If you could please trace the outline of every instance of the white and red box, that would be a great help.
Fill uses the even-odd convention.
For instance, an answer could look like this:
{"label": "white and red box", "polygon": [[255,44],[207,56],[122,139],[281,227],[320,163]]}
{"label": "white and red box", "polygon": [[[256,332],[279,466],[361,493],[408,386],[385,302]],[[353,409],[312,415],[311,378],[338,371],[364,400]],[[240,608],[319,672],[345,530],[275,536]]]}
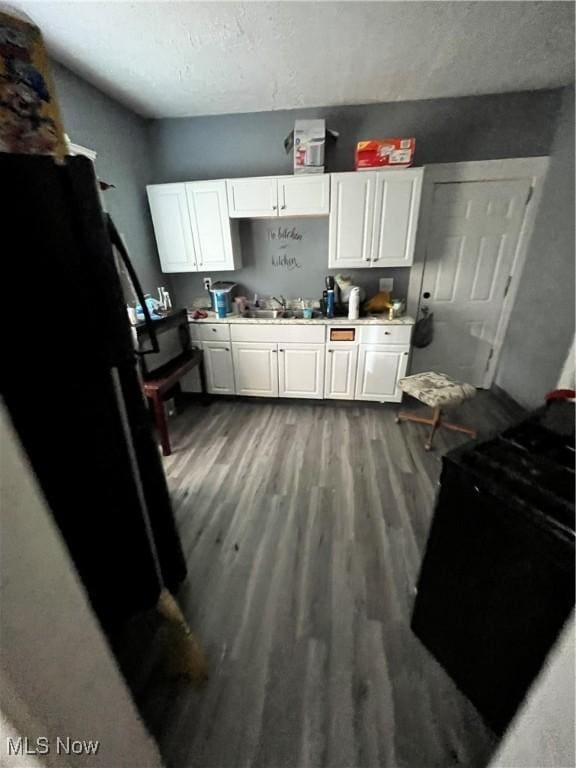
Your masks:
{"label": "white and red box", "polygon": [[357,142],[355,157],[355,170],[371,170],[379,168],[407,168],[413,163],[415,151],[415,138],[385,138]]}

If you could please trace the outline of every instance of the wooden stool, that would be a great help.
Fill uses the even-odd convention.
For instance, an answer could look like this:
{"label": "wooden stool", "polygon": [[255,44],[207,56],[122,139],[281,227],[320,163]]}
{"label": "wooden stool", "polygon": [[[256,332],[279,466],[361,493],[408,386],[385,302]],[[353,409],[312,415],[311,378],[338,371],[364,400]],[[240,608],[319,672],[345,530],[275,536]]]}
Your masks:
{"label": "wooden stool", "polygon": [[200,375],[202,393],[206,392],[205,374],[202,349],[191,349],[171,361],[166,365],[156,371],[155,378],[144,381],[144,392],[150,403],[156,427],[160,437],[163,456],[171,456],[171,448],[168,428],[163,401],[163,395],[168,391],[189,371],[198,366]]}
{"label": "wooden stool", "polygon": [[442,417],[442,406],[456,405],[475,396],[477,390],[472,385],[451,380],[447,375],[433,372],[425,372],[406,377],[399,381],[399,386],[402,391],[429,406],[433,409],[431,416],[427,417],[413,412],[399,411],[396,417],[396,423],[407,421],[430,425],[432,428],[428,439],[424,446],[426,450],[431,450],[434,435],[438,427],[467,434],[474,438],[478,435],[475,430],[446,421]]}

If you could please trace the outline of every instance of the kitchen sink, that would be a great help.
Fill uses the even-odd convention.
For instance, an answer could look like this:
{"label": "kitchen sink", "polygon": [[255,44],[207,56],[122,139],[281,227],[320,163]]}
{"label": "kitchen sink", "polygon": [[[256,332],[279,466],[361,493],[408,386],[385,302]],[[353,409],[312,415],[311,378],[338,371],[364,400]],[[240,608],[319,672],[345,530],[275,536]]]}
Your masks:
{"label": "kitchen sink", "polygon": [[[282,316],[287,319],[304,319],[303,309],[297,309],[295,310],[285,310]],[[312,318],[318,318],[323,316],[318,310],[313,310],[312,314]]]}
{"label": "kitchen sink", "polygon": [[[288,309],[284,310],[279,308],[277,309],[252,309],[246,310],[243,314],[243,318],[266,319],[278,319],[282,318],[287,319],[303,319],[303,309]],[[312,316],[314,318],[322,317],[321,313],[314,309]]]}
{"label": "kitchen sink", "polygon": [[247,318],[262,319],[276,319],[282,317],[284,313],[282,309],[251,309],[247,310],[243,313],[243,317]]}

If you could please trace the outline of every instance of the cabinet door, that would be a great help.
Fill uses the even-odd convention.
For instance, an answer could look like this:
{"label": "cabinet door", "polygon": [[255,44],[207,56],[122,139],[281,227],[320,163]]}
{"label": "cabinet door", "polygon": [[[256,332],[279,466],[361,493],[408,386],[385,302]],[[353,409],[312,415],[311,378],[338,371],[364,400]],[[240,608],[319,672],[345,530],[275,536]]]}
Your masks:
{"label": "cabinet door", "polygon": [[203,342],[202,347],[204,354],[204,360],[206,372],[207,391],[212,394],[224,394],[231,395],[235,394],[235,388],[231,344],[227,342]]}
{"label": "cabinet door", "polygon": [[398,380],[405,375],[408,359],[408,348],[390,347],[386,345],[360,344],[356,384],[356,394],[355,399],[362,400],[386,402],[400,402],[402,394],[397,385]]}
{"label": "cabinet door", "polygon": [[326,175],[314,175],[306,176],[299,176],[278,177],[278,203],[280,216],[323,215],[329,214],[330,188],[330,177]]}
{"label": "cabinet door", "polygon": [[164,273],[197,271],[197,267],[186,195],[185,184],[173,184],[151,185],[147,187],[147,191],[161,267]]}
{"label": "cabinet door", "polygon": [[324,344],[313,344],[281,343],[278,350],[279,384],[279,397],[310,398],[322,399],[324,388],[324,360],[325,348]]}
{"label": "cabinet door", "polygon": [[409,266],[413,263],[415,240],[420,204],[423,169],[381,171],[376,174],[376,187],[374,229],[373,265],[378,267],[397,266]]}
{"label": "cabinet door", "polygon": [[198,271],[209,271],[233,270],[240,267],[239,260],[235,256],[227,202],[226,183],[223,179],[215,181],[202,181],[186,183],[186,191],[196,255]]}
{"label": "cabinet door", "polygon": [[232,179],[227,180],[228,208],[229,216],[235,218],[243,218],[270,217],[278,215],[277,191],[277,177],[256,177],[254,178]]}
{"label": "cabinet door", "polygon": [[355,396],[355,386],[358,355],[358,345],[334,344],[326,347],[325,382],[325,397],[329,399],[342,399],[353,400]]}
{"label": "cabinet door", "polygon": [[372,257],[374,206],[376,181],[374,172],[331,173],[329,232],[329,268],[365,268],[371,266]]}
{"label": "cabinet door", "polygon": [[237,395],[278,397],[278,356],[276,343],[252,343],[236,342],[232,344],[234,367],[234,375]]}

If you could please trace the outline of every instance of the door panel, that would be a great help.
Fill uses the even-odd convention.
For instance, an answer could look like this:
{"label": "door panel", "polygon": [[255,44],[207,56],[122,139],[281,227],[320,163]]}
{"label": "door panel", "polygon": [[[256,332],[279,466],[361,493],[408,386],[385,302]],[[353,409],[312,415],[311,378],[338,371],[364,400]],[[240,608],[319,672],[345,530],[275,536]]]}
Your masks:
{"label": "door panel", "polygon": [[376,202],[374,248],[373,262],[375,266],[410,266],[413,262],[415,239],[420,203],[423,169],[379,172],[376,177]]}
{"label": "door panel", "polygon": [[315,398],[319,399],[323,398],[324,384],[324,360],[325,348],[323,344],[280,344],[278,351],[279,383],[279,397]]}
{"label": "door panel", "polygon": [[278,203],[280,216],[311,215],[327,215],[329,211],[330,191],[330,179],[329,175],[305,176],[278,177]]}
{"label": "door panel", "polygon": [[325,397],[329,399],[354,399],[355,393],[356,372],[358,357],[358,345],[335,344],[326,348],[325,379]]}
{"label": "door panel", "polygon": [[231,344],[226,342],[204,342],[202,345],[206,370],[207,388],[209,393],[214,394],[226,394],[231,395],[235,393],[234,375],[232,357]]}
{"label": "door panel", "polygon": [[531,183],[529,179],[512,181],[486,181],[437,184],[434,191],[422,287],[421,307],[426,305],[434,314],[435,334],[430,347],[414,350],[412,372],[434,370],[482,388],[493,346],[509,276],[512,268]]}
{"label": "door panel", "polygon": [[356,385],[356,399],[361,400],[388,402],[399,402],[401,398],[401,393],[397,385],[398,380],[405,374],[408,358],[408,349],[402,349],[398,350],[384,345],[367,345],[361,344],[360,347]]}
{"label": "door panel", "polygon": [[147,186],[147,191],[156,240],[161,265],[163,273],[197,271],[196,259],[184,184],[163,184]]}
{"label": "door panel", "polygon": [[234,367],[234,373],[236,389],[236,394],[240,395],[278,397],[278,377],[277,344],[273,343],[252,343],[236,342],[232,344]]}
{"label": "door panel", "polygon": [[249,218],[278,216],[277,189],[277,177],[257,177],[255,178],[233,179],[227,180],[228,206],[229,216],[236,218]]}
{"label": "door panel", "polygon": [[226,184],[224,180],[218,181],[205,181],[186,183],[186,190],[199,271],[206,270],[231,270],[235,269],[226,192]]}
{"label": "door panel", "polygon": [[374,199],[376,182],[375,173],[369,172],[331,173],[330,190],[331,200],[329,230],[329,268],[347,267],[366,268],[371,267],[373,233],[374,209]]}

